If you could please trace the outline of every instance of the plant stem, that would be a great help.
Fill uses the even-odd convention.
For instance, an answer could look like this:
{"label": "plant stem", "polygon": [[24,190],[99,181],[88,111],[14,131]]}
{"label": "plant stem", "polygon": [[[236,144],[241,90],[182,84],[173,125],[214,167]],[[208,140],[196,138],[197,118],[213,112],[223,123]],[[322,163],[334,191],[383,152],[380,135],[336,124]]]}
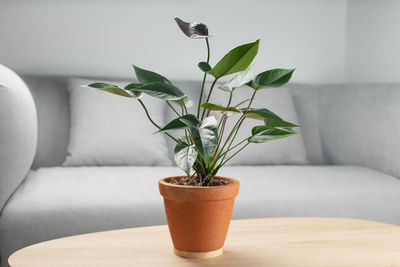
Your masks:
{"label": "plant stem", "polygon": [[211,95],[213,91],[215,85],[218,79],[219,78],[215,78],[211,86],[210,91],[206,100],[206,102],[209,102]]}
{"label": "plant stem", "polygon": [[[156,128],[161,129],[161,128],[158,124],[153,121],[146,107],[142,101],[141,99],[137,99],[142,106],[145,112],[147,117],[149,120]],[[178,143],[178,140],[168,133],[164,132],[164,134],[165,134],[175,141],[176,142]]]}
{"label": "plant stem", "polygon": [[188,135],[188,131],[189,130],[185,129],[185,135],[186,141],[189,145],[190,143]]}
{"label": "plant stem", "polygon": [[235,156],[240,152],[248,145],[251,143],[249,142],[247,142],[244,146],[237,151],[231,156],[220,164],[219,167],[221,167],[226,164],[229,160]]}
{"label": "plant stem", "polygon": [[223,120],[226,116],[224,113],[219,121],[219,124],[218,122],[217,128],[219,129],[223,121]]}
{"label": "plant stem", "polygon": [[156,128],[161,129],[161,127],[153,121],[149,114],[149,113],[146,107],[142,101],[141,99],[137,99],[144,109],[147,117],[148,117],[149,120]]}
{"label": "plant stem", "polygon": [[208,38],[204,39],[206,40],[207,48],[207,53],[208,51],[207,56],[207,63],[209,63],[210,55],[210,48]]}
{"label": "plant stem", "polygon": [[188,183],[189,185],[196,174],[195,172],[194,174],[190,176],[190,173],[188,176]]}
{"label": "plant stem", "polygon": [[230,151],[234,149],[240,145],[244,142],[248,140],[246,139],[248,138],[244,139],[235,145],[225,151],[224,153],[220,154],[219,158],[220,157],[221,157],[225,155]]}
{"label": "plant stem", "polygon": [[[237,123],[232,131],[233,132],[234,132],[232,139],[229,144],[227,150],[228,151],[232,150],[231,147],[237,135],[242,123],[243,123],[244,119],[245,119],[242,114],[242,116]],[[249,109],[255,97],[257,90],[254,90],[254,91],[251,98],[249,103],[248,107]],[[229,139],[231,135],[230,135],[226,141],[223,147],[224,148]],[[225,154],[222,160],[224,160],[226,156],[226,154]]]}
{"label": "plant stem", "polygon": [[[210,102],[209,101],[210,98],[215,85],[218,79],[219,78],[215,78],[210,88],[210,89],[206,102]],[[205,113],[206,108],[205,110],[204,108],[201,118],[201,120],[203,120]]]}
{"label": "plant stem", "polygon": [[230,105],[232,100],[233,92],[232,90],[230,93],[229,100],[227,106],[228,108]]}
{"label": "plant stem", "polygon": [[179,118],[180,116],[180,115],[176,110],[171,104],[169,101],[166,101],[169,107],[176,113]]}
{"label": "plant stem", "polygon": [[[197,114],[197,118],[199,118],[200,114],[200,107],[204,90],[205,83],[206,79],[207,73],[204,73],[201,89],[199,100]],[[207,50],[207,63],[209,63],[210,55],[210,48],[208,38],[206,38]]]}
{"label": "plant stem", "polygon": [[221,151],[223,151],[223,150],[228,143],[230,139],[235,132],[236,129],[240,123],[243,117],[244,116],[241,116],[234,126],[232,130],[225,141],[223,147],[222,145]]}
{"label": "plant stem", "polygon": [[219,139],[218,142],[215,152],[214,157],[217,155],[218,150],[221,143],[224,132],[226,122],[227,118],[228,117],[224,116],[223,117],[222,121],[223,120],[222,124],[218,138]]}
{"label": "plant stem", "polygon": [[254,91],[251,98],[249,103],[248,107],[249,109],[254,99],[255,95],[257,91],[258,90],[254,90]]}
{"label": "plant stem", "polygon": [[185,112],[185,114],[188,114],[187,108],[183,100],[182,101],[183,108]]}

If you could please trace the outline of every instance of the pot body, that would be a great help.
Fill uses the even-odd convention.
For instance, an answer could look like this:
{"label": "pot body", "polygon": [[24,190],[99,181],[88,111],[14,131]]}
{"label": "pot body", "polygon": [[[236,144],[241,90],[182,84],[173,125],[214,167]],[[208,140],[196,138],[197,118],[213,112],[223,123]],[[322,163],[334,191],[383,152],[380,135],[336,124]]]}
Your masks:
{"label": "pot body", "polygon": [[[234,204],[235,198],[239,190],[239,181],[235,179],[223,177],[214,177],[218,179],[228,180],[228,185],[204,187],[175,185],[167,182],[169,180],[182,178],[185,176],[178,176],[174,177],[169,177],[159,180],[159,189],[161,194],[164,198],[164,203],[169,229],[175,250],[175,253],[183,257],[186,253],[177,253],[177,251],[186,252],[194,252],[186,254],[187,257],[195,257],[196,252],[203,253],[222,250],[226,237],[229,226]],[[218,253],[213,253],[208,255],[218,256]]]}

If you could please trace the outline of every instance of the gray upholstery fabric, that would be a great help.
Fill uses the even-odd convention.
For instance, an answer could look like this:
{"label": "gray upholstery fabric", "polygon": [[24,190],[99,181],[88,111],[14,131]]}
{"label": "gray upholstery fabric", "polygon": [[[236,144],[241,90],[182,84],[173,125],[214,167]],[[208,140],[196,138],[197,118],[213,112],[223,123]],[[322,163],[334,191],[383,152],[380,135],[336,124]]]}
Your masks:
{"label": "gray upholstery fabric", "polygon": [[[82,88],[82,85],[92,84],[100,80],[82,79],[69,79],[71,120],[70,137],[66,158],[62,166],[151,166],[172,166],[172,161],[169,155],[165,134],[154,134],[158,129],[152,125],[145,114],[143,108],[136,99],[118,96],[92,88]],[[164,120],[165,101],[146,95],[140,99],[148,108],[152,119],[161,125],[165,125]],[[101,80],[105,82],[123,87],[127,85],[129,81],[122,82]]]}
{"label": "gray upholstery fabric", "polygon": [[400,84],[348,84],[343,86],[321,86],[318,92],[319,125],[321,138],[322,149],[328,164],[350,164],[369,167],[395,176],[400,178],[400,115]]}
{"label": "gray upholstery fabric", "polygon": [[[0,245],[2,258],[6,259],[10,253],[26,245],[63,236],[110,229],[160,224],[165,223],[162,199],[158,192],[157,179],[181,173],[176,167],[55,167],[32,171],[7,205],[0,220]],[[296,216],[312,216],[349,217],[381,221],[400,225],[400,211],[394,203],[400,203],[400,180],[367,168],[348,166],[281,166],[249,167],[236,166],[223,169],[220,174],[237,178],[242,182],[235,206],[233,218]]]}
{"label": "gray upholstery fabric", "polygon": [[4,205],[14,191],[25,177],[31,166],[35,153],[37,142],[37,119],[35,105],[29,90],[16,73],[0,64],[0,214]]}
{"label": "gray upholstery fabric", "polygon": [[[321,85],[301,84],[288,84],[288,88],[291,90],[297,114],[301,128],[301,132],[304,142],[306,148],[307,158],[310,164],[315,165],[325,164],[324,156],[322,151],[320,133],[318,119],[320,112],[318,108],[318,95]],[[329,87],[341,86],[343,85],[329,85]]]}
{"label": "gray upholstery fabric", "polygon": [[38,146],[32,168],[35,169],[42,167],[60,166],[65,159],[69,137],[70,122],[69,105],[69,98],[67,90],[67,79],[62,77],[34,76],[21,76],[31,91],[35,102],[38,116]]}

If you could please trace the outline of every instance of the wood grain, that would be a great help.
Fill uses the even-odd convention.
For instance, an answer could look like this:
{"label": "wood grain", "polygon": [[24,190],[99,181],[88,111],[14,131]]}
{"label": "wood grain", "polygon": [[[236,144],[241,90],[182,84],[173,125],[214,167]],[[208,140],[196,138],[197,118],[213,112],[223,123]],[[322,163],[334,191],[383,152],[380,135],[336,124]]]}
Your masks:
{"label": "wood grain", "polygon": [[274,218],[270,219],[256,219],[232,221],[225,246],[223,255],[212,259],[186,259],[174,255],[167,226],[144,227],[95,233],[64,238],[37,244],[17,251],[9,259],[9,266],[14,267],[21,267],[110,266],[118,267],[124,266],[244,266],[296,267],[311,266],[323,267],[358,266],[356,267],[400,266],[400,227],[392,225],[362,220],[331,218]]}

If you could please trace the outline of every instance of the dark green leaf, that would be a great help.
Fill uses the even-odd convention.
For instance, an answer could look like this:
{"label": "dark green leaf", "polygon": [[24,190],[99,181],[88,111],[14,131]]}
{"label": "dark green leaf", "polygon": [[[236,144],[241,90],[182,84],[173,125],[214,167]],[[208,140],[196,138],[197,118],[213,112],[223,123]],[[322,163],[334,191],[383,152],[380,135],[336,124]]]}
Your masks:
{"label": "dark green leaf", "polygon": [[293,131],[289,131],[281,129],[273,128],[266,126],[257,126],[252,129],[252,136],[248,138],[248,141],[252,143],[262,143],[270,141],[287,137],[292,135],[297,134],[297,133]]}
{"label": "dark green leaf", "polygon": [[140,83],[131,83],[127,85],[123,88],[126,90],[134,90],[144,85]]}
{"label": "dark green leaf", "polygon": [[199,67],[201,71],[206,72],[208,72],[212,69],[210,65],[206,62],[200,62],[199,64],[198,62],[198,67]]}
{"label": "dark green leaf", "polygon": [[221,59],[212,69],[212,70],[208,72],[216,78],[219,78],[227,75],[242,71],[248,68],[251,63],[257,54],[259,45],[259,39],[256,42],[245,44],[237,47],[232,50]]}
{"label": "dark green leaf", "polygon": [[109,88],[114,87],[118,88],[118,86],[107,83],[97,82],[95,83],[89,84],[88,87],[96,88],[98,89]]}
{"label": "dark green leaf", "polygon": [[197,117],[191,114],[187,114],[187,115],[182,116],[178,119],[181,121],[185,124],[190,127],[198,127],[201,123],[197,118]]}
{"label": "dark green leaf", "polygon": [[155,83],[151,83],[145,84],[140,87],[135,89],[137,91],[145,93],[151,96],[165,100],[179,100],[184,98],[185,94],[178,88],[170,84],[168,84],[160,82],[153,82]]}
{"label": "dark green leaf", "polygon": [[271,127],[286,128],[299,127],[299,126],[289,122],[285,121],[281,119],[273,118],[266,118],[264,121],[265,125]]}
{"label": "dark green leaf", "polygon": [[174,159],[178,167],[180,168],[189,176],[192,169],[192,167],[195,161],[197,156],[197,152],[195,148],[195,145],[190,145],[190,146],[185,143],[178,143],[175,148],[174,153]]}
{"label": "dark green leaf", "polygon": [[133,93],[131,93],[131,92],[118,87],[117,86],[105,83],[93,83],[88,85],[88,87],[90,87],[98,89],[114,94],[126,97],[133,97]]}
{"label": "dark green leaf", "polygon": [[206,103],[201,104],[201,107],[205,108],[205,109],[221,111],[230,111],[238,113],[240,113],[240,111],[233,107],[224,107],[220,105],[210,103],[206,102]]}
{"label": "dark green leaf", "polygon": [[197,127],[200,125],[200,121],[197,118],[197,117],[191,114],[188,114],[175,119],[168,123],[168,124],[158,131],[158,132],[162,132],[178,130],[183,129],[190,127]]}
{"label": "dark green leaf", "polygon": [[280,87],[287,83],[290,80],[295,69],[272,69],[274,70],[269,70],[261,73],[256,76],[252,81],[248,83],[248,85],[256,90],[275,87]]}
{"label": "dark green leaf", "polygon": [[263,109],[254,109],[244,110],[243,113],[246,118],[250,118],[258,120],[263,120],[266,125],[270,127],[298,127],[298,126],[292,123],[286,121],[282,119],[277,115],[271,111],[265,108],[261,108]]}
{"label": "dark green leaf", "polygon": [[190,127],[190,131],[196,147],[198,151],[203,157],[207,162],[214,153],[218,143],[218,135],[217,120],[212,116],[204,119],[199,127]]}
{"label": "dark green leaf", "polygon": [[124,87],[124,89],[129,91],[132,92],[133,96],[133,97],[138,98],[140,98],[143,94],[143,93],[136,90],[134,89],[138,88],[144,84],[136,83],[131,83]]}
{"label": "dark green leaf", "polygon": [[151,71],[140,68],[134,65],[132,65],[136,74],[136,76],[140,83],[144,84],[149,83],[159,82],[164,83],[171,84],[171,83],[168,79],[161,75]]}

